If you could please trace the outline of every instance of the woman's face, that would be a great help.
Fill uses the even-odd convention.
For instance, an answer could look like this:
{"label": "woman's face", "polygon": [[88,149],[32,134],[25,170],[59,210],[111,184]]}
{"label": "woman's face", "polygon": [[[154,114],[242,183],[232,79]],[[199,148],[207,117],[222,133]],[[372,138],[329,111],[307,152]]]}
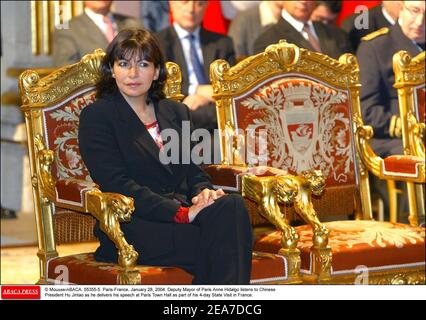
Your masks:
{"label": "woman's face", "polygon": [[116,81],[117,87],[124,96],[132,99],[139,98],[143,98],[145,99],[153,81],[158,79],[159,75],[159,69],[155,67],[153,63],[143,59],[137,58],[133,58],[129,60],[123,59],[115,61],[113,67],[112,74]]}

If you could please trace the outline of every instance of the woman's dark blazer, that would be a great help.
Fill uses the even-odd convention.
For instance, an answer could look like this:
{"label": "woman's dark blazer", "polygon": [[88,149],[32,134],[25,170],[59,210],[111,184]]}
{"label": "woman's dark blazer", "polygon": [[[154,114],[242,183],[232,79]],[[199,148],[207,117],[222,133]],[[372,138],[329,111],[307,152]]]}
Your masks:
{"label": "woman's dark blazer", "polygon": [[[205,188],[212,188],[209,176],[193,163],[164,165],[160,162],[159,149],[145,127],[136,114],[118,90],[115,94],[108,95],[83,109],[80,116],[79,135],[80,152],[93,180],[98,184],[103,192],[115,192],[134,198],[135,208],[130,224],[121,224],[126,238],[146,258],[153,256],[167,254],[174,246],[177,237],[186,241],[185,234],[177,234],[177,224],[173,223],[173,218],[182,203],[189,206],[192,198]],[[161,130],[174,129],[180,135],[178,150],[182,154],[182,138],[188,141],[189,136],[182,137],[182,121],[190,121],[189,110],[184,104],[165,99],[154,104],[156,117]],[[116,259],[116,250],[113,244],[101,234],[101,246],[104,250],[99,255],[111,259]],[[183,150],[187,157],[189,151]],[[181,227],[179,230],[189,230]]]}

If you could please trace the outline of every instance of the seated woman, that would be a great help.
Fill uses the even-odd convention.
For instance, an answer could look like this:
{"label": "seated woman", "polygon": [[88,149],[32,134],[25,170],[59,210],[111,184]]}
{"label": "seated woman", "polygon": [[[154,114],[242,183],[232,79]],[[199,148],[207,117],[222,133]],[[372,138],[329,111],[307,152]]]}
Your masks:
{"label": "seated woman", "polygon": [[[178,163],[164,164],[164,155],[167,144],[172,144],[170,150],[177,150],[184,153],[180,148],[185,133],[184,126],[190,123],[189,109],[185,105],[165,98],[163,92],[166,75],[164,59],[156,40],[150,32],[137,29],[128,29],[120,32],[107,48],[101,67],[102,76],[97,85],[97,100],[80,113],[79,143],[81,154],[93,180],[98,184],[103,192],[115,192],[134,198],[135,210],[130,223],[123,223],[121,227],[128,242],[133,245],[139,254],[139,264],[180,267],[194,275],[193,284],[249,284],[251,269],[252,241],[251,226],[243,199],[238,195],[225,195],[222,190],[213,191],[209,177],[191,161],[182,161],[188,154],[177,155]],[[95,232],[100,240],[100,245],[95,254],[97,261],[117,261],[117,251],[112,241],[96,225]],[[174,130],[177,139],[170,139],[166,144],[159,132],[166,130]]]}

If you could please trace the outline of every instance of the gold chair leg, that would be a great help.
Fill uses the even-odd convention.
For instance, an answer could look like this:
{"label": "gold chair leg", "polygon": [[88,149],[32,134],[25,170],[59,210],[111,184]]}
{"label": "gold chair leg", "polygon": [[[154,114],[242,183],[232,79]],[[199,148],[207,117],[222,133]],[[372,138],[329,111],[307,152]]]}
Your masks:
{"label": "gold chair leg", "polygon": [[425,203],[424,199],[425,193],[425,185],[423,184],[415,184],[417,205],[418,211],[418,216],[424,218],[425,216]]}
{"label": "gold chair leg", "polygon": [[397,207],[398,209],[398,201],[397,194],[401,191],[396,188],[396,184],[394,180],[387,180],[387,184],[389,200],[389,206],[390,222],[397,222],[398,212]]}
{"label": "gold chair leg", "polygon": [[411,226],[418,226],[418,213],[417,208],[416,193],[416,189],[415,184],[411,182],[407,182],[407,192],[409,204],[409,214],[408,219]]}

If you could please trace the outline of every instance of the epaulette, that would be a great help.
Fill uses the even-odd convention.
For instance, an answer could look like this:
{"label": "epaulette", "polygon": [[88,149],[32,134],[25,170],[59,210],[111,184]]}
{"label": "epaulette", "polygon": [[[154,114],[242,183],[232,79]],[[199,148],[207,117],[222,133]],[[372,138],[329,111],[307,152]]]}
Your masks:
{"label": "epaulette", "polygon": [[368,41],[373,39],[379,36],[389,33],[389,29],[388,27],[384,27],[380,29],[368,34],[360,39],[363,41]]}

